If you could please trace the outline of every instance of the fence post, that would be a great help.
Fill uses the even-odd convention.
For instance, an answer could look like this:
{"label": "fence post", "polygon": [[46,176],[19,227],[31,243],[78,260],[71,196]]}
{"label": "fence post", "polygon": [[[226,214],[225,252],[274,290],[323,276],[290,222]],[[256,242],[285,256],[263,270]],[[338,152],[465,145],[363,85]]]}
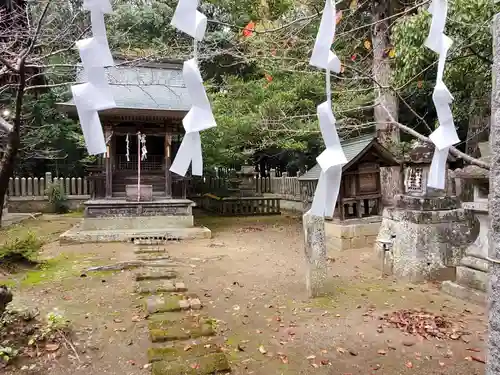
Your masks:
{"label": "fence post", "polygon": [[12,196],[15,192],[14,191],[14,179],[12,177],[9,179],[9,183],[8,194]]}
{"label": "fence post", "polygon": [[82,194],[83,196],[82,187],[82,179],[83,178],[79,177],[77,179],[77,187],[76,194],[81,196]]}
{"label": "fence post", "polygon": [[45,180],[42,176],[39,181],[39,195],[41,196],[45,196]]}
{"label": "fence post", "polygon": [[39,178],[35,177],[33,179],[33,195],[35,196],[39,196]]}
{"label": "fence post", "polygon": [[28,177],[27,182],[27,195],[29,196],[33,196],[33,179],[30,177]]}
{"label": "fence post", "polygon": [[21,194],[22,196],[26,196],[26,179],[27,178],[23,177],[21,179]]}
{"label": "fence post", "polygon": [[16,177],[14,181],[15,183],[15,193],[14,191],[15,196],[20,196],[21,192],[20,185],[20,181],[19,177]]}
{"label": "fence post", "polygon": [[67,195],[77,195],[76,183],[76,179],[77,178],[73,177],[71,179],[71,190],[70,194]]}
{"label": "fence post", "polygon": [[69,179],[68,177],[64,179],[65,183],[64,190],[66,195],[70,195],[71,194],[70,185],[70,177]]}
{"label": "fence post", "polygon": [[52,178],[52,173],[50,172],[46,172],[45,175],[45,187],[44,191],[53,183]]}

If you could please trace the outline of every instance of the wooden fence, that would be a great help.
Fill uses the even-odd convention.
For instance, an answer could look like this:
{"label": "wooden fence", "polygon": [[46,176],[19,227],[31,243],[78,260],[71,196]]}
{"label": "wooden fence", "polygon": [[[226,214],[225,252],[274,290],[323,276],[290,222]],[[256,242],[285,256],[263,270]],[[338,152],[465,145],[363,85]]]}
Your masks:
{"label": "wooden fence", "polygon": [[260,194],[268,193],[277,195],[286,200],[301,201],[301,186],[299,181],[297,177],[287,177],[285,173],[283,177],[268,177],[256,178],[256,192]]}
{"label": "wooden fence", "polygon": [[66,178],[52,178],[52,173],[46,173],[44,177],[38,178],[36,177],[32,178],[18,177],[10,178],[8,192],[10,197],[42,197],[46,196],[46,189],[52,184],[59,184],[67,197],[76,196],[88,196],[91,190],[89,181],[85,178],[78,177]]}
{"label": "wooden fence", "polygon": [[205,210],[224,216],[237,216],[270,215],[281,215],[280,202],[280,198],[249,197],[241,198],[223,198],[213,197],[206,195],[201,200],[201,207]]}

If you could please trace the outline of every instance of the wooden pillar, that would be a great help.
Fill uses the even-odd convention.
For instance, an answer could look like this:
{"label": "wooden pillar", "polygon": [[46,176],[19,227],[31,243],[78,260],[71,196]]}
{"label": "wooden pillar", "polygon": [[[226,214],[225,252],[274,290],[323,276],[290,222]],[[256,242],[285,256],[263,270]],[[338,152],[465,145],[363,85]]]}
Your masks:
{"label": "wooden pillar", "polygon": [[171,163],[171,152],[172,136],[170,133],[166,133],[165,136],[165,196],[168,198],[172,198],[172,176],[170,171]]}
{"label": "wooden pillar", "polygon": [[112,131],[112,127],[106,125],[105,130],[105,139],[107,142],[106,149],[107,151],[105,157],[106,178],[105,183],[105,198],[112,198],[112,188],[113,184],[112,179],[113,170],[112,166],[114,149],[112,146],[113,144],[112,139],[113,135]]}

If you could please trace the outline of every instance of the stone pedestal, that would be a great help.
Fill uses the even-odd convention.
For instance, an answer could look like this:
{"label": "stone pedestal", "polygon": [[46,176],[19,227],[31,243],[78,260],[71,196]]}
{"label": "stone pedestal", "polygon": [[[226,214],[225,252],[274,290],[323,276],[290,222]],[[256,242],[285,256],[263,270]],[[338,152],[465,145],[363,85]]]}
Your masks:
{"label": "stone pedestal", "polygon": [[153,197],[153,186],[151,185],[140,185],[140,193],[139,192],[139,186],[134,184],[132,185],[126,185],[126,197],[127,201],[152,201]]}
{"label": "stone pedestal", "polygon": [[392,243],[391,250],[386,254],[380,247],[376,248],[378,260],[377,265],[384,264],[384,271],[388,271],[398,278],[413,282],[420,282],[428,280],[455,280],[456,269],[470,244],[476,239],[479,233],[479,222],[472,213],[461,208],[458,199],[454,197],[416,197],[404,195],[396,197],[396,207],[384,209],[381,227],[377,240],[384,241],[391,239]]}
{"label": "stone pedestal", "polygon": [[337,250],[344,250],[370,248],[374,246],[379,232],[382,217],[377,216],[359,219],[355,219],[343,221],[337,220],[325,221],[325,227],[328,247]]}
{"label": "stone pedestal", "polygon": [[239,172],[237,172],[238,178],[240,183],[238,188],[239,190],[239,195],[242,197],[251,197],[256,196],[255,176],[258,174],[255,171],[254,167],[250,166],[243,166]]}
{"label": "stone pedestal", "polygon": [[443,291],[456,297],[485,305],[488,280],[488,273],[489,263],[487,259],[489,244],[489,233],[490,221],[487,202],[465,202],[462,207],[475,214],[479,221],[480,225],[480,231],[476,241],[467,248],[465,256],[461,259],[460,264],[457,268],[457,273],[456,282],[447,281],[442,284]]}

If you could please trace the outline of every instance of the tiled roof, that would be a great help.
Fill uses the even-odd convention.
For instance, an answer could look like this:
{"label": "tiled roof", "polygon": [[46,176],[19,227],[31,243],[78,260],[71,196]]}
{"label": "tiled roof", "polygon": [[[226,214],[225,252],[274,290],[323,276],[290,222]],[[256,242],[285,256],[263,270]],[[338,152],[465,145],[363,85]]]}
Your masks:
{"label": "tiled roof", "polygon": [[[187,89],[184,84],[182,73],[182,63],[171,63],[135,65],[124,65],[120,60],[115,60],[116,66],[112,67],[106,68],[108,79],[110,85],[118,108],[139,109],[151,109],[175,111],[187,111],[191,108],[190,100]],[[85,81],[85,75],[82,69],[78,73],[78,81],[82,82]],[[66,104],[74,104],[72,100]]]}
{"label": "tiled roof", "polygon": [[[354,138],[345,141],[341,141],[342,147],[348,162],[347,166],[357,156],[375,139],[375,135],[367,135]],[[321,171],[321,167],[317,164],[303,175],[298,178],[302,181],[311,180],[318,180],[320,176]]]}

